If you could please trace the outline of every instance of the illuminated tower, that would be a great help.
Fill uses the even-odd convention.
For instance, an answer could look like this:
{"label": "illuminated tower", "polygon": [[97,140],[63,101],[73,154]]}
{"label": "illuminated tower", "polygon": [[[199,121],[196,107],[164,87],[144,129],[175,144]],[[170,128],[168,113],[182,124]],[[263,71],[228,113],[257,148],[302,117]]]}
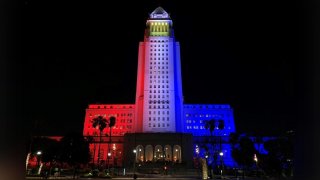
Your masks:
{"label": "illuminated tower", "polygon": [[182,112],[183,104],[182,85],[180,59],[180,43],[175,41],[172,21],[168,13],[160,7],[157,7],[150,15],[146,23],[144,41],[139,43],[138,69],[137,78],[136,105],[136,128],[137,132],[180,132],[182,128]]}

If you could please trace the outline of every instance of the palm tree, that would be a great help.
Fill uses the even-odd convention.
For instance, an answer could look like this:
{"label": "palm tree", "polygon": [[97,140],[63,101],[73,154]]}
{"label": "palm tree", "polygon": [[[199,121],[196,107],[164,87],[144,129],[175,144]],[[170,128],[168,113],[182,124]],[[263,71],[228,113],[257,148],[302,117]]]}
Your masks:
{"label": "palm tree", "polygon": [[207,128],[210,132],[210,136],[212,137],[213,136],[213,132],[215,128],[215,126],[216,120],[214,119],[210,119],[212,120],[208,120],[204,121],[205,127],[206,130]]}
{"label": "palm tree", "polygon": [[98,117],[92,119],[92,126],[97,129],[99,129],[100,133],[100,142],[98,148],[98,166],[100,163],[100,145],[102,141],[102,133],[105,128],[106,128],[107,124],[107,120],[102,116],[98,116]]}
{"label": "palm tree", "polygon": [[[210,140],[212,148],[212,153],[209,153],[213,155],[214,161],[215,159],[215,148],[214,146],[215,144],[213,140],[213,133],[215,129],[216,121],[215,119],[210,119],[212,120],[206,120],[204,121],[205,129],[208,129],[210,132],[210,139],[212,140]],[[209,166],[210,168],[212,167],[210,166]]]}

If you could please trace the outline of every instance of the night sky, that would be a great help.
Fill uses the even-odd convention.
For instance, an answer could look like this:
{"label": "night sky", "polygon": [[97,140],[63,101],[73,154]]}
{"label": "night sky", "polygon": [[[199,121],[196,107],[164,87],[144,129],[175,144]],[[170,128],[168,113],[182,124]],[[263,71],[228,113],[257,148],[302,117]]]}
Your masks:
{"label": "night sky", "polygon": [[205,0],[189,1],[154,1],[150,0],[128,1],[81,2],[37,1],[28,0],[23,5],[23,63],[23,118],[30,122],[29,126],[34,128],[34,134],[51,135],[64,135],[69,132],[82,132],[85,110],[89,103],[134,103],[135,99],[138,47],[139,41],[143,41],[145,23],[149,14],[160,5],[171,15],[175,32],[176,40],[180,42],[181,50],[183,89],[185,103],[230,104],[234,109],[234,115],[237,131],[276,135],[295,128],[297,108],[297,90],[300,64],[298,60],[300,24],[297,5],[289,1],[209,1]]}

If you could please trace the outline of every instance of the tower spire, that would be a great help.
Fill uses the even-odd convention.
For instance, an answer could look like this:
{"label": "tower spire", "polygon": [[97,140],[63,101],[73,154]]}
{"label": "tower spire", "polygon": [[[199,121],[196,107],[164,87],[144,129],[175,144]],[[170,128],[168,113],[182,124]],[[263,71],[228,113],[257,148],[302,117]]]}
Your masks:
{"label": "tower spire", "polygon": [[156,8],[150,15],[150,19],[170,19],[170,17],[168,13],[160,6]]}

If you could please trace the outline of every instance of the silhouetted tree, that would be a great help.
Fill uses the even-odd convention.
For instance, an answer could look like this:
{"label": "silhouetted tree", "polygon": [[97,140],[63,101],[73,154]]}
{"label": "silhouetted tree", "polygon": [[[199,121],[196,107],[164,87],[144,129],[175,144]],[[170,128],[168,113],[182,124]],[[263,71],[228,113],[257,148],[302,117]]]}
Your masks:
{"label": "silhouetted tree", "polygon": [[100,145],[102,142],[102,134],[103,130],[107,127],[107,121],[103,116],[99,116],[97,117],[92,119],[92,126],[95,128],[99,129],[100,135],[100,142],[98,148],[98,164],[100,164]]}
{"label": "silhouetted tree", "polygon": [[243,171],[244,170],[250,167],[254,164],[254,162],[253,158],[255,153],[257,153],[255,147],[254,149],[254,144],[252,140],[248,137],[246,136],[242,136],[237,140],[236,141],[237,135],[233,135],[233,138],[232,143],[234,143],[232,147],[232,153],[231,153],[233,158],[237,163],[239,166],[243,167]]}
{"label": "silhouetted tree", "polygon": [[33,138],[33,146],[31,147],[31,151],[33,155],[35,155],[37,151],[41,151],[41,161],[45,163],[50,163],[54,161],[58,158],[58,141],[47,137],[37,137]]}
{"label": "silhouetted tree", "polygon": [[211,138],[213,135],[214,129],[215,131],[215,126],[216,120],[214,119],[210,119],[212,120],[208,120],[204,121],[205,129],[207,129],[211,132],[210,133]]}
{"label": "silhouetted tree", "polygon": [[231,143],[232,147],[236,146],[237,143],[238,145],[239,138],[239,134],[235,133],[230,133],[229,138],[230,138],[229,141]]}
{"label": "silhouetted tree", "polygon": [[60,142],[60,151],[61,161],[68,163],[70,166],[74,168],[74,172],[76,173],[78,168],[80,164],[87,164],[90,160],[89,142],[80,134],[70,134],[63,137]]}
{"label": "silhouetted tree", "polygon": [[262,169],[263,168],[269,175],[278,176],[282,175],[285,176],[290,176],[292,172],[293,158],[294,154],[293,149],[293,143],[290,138],[284,137],[280,137],[278,138],[269,140],[264,143],[264,147],[268,152],[269,153],[263,156],[262,156],[261,160],[259,163]]}

